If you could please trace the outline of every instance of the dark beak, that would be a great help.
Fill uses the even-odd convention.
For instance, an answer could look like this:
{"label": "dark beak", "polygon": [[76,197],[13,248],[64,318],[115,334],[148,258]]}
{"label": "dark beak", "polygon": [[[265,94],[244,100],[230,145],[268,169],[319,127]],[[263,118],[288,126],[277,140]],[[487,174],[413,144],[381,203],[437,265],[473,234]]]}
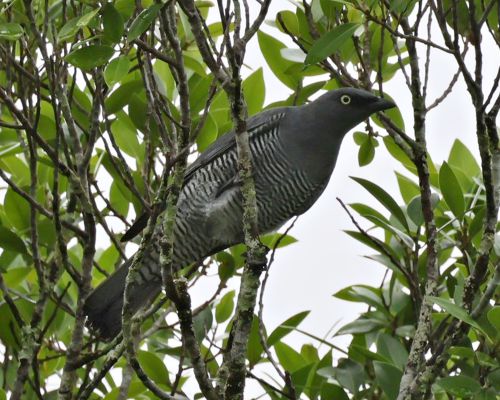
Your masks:
{"label": "dark beak", "polygon": [[373,108],[375,112],[377,111],[381,111],[395,107],[396,107],[396,105],[393,101],[386,99],[382,98],[378,98],[376,102],[373,104]]}

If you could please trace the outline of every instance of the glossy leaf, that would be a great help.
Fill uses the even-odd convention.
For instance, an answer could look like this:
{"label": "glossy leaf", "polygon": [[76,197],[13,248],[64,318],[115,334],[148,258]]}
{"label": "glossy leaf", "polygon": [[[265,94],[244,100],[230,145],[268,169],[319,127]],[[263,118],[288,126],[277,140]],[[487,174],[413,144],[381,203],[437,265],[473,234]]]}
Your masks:
{"label": "glossy leaf", "polygon": [[261,31],[259,31],[257,35],[260,48],[265,59],[270,69],[279,80],[291,89],[295,90],[301,78],[294,74],[290,74],[286,72],[290,67],[296,63],[283,59],[281,55],[281,49],[286,47],[283,43],[271,36]]}
{"label": "glossy leaf", "polygon": [[79,18],[76,24],[77,27],[84,27],[88,25],[95,16],[96,16],[100,9],[98,8],[97,8],[85,14]]}
{"label": "glossy leaf", "polygon": [[248,115],[251,116],[261,111],[263,107],[265,98],[265,86],[264,81],[263,72],[262,68],[259,68],[249,76],[245,79],[242,85],[245,99],[247,106]]}
{"label": "glossy leaf", "polygon": [[347,23],[334,27],[332,30],[321,37],[315,42],[309,51],[304,64],[313,64],[321,61],[340,50],[341,47],[347,42],[352,39],[353,34],[360,25],[356,23]]}
{"label": "glossy leaf", "polygon": [[480,383],[476,380],[467,376],[463,375],[459,375],[457,376],[451,376],[442,378],[437,381],[436,385],[440,387],[450,394],[454,396],[458,396],[462,398],[472,396],[479,392],[481,389]]}
{"label": "glossy leaf", "polygon": [[137,138],[137,134],[134,128],[127,122],[125,118],[119,118],[113,122],[111,126],[111,130],[114,138],[117,144],[123,152],[137,159],[142,159],[144,155],[143,150]]}
{"label": "glossy leaf", "polygon": [[103,30],[104,38],[108,41],[112,43],[116,43],[120,41],[123,35],[124,31],[124,21],[122,16],[116,9],[112,3],[106,3],[102,11],[103,26]]}
{"label": "glossy leaf", "polygon": [[449,300],[442,298],[429,296],[428,300],[431,302],[438,305],[442,308],[447,312],[456,318],[464,322],[465,322],[484,334],[487,334],[480,325],[469,315],[465,309],[453,303]]}
{"label": "glossy leaf", "polygon": [[487,312],[487,316],[488,320],[493,327],[498,331],[496,332],[500,332],[500,306],[496,306],[492,308]]}
{"label": "glossy leaf", "polygon": [[309,315],[310,311],[303,311],[291,317],[286,320],[275,329],[269,336],[267,340],[267,343],[270,348],[272,346],[292,331]]}
{"label": "glossy leaf", "polygon": [[277,356],[280,363],[288,372],[292,372],[296,371],[301,368],[304,364],[304,360],[300,353],[294,350],[293,348],[282,342],[278,342],[274,344],[274,348]]}
{"label": "glossy leaf", "polygon": [[133,41],[145,32],[149,27],[153,21],[156,17],[163,4],[154,4],[141,12],[134,20],[131,24],[128,32],[127,37],[128,41]]}
{"label": "glossy leaf", "polygon": [[152,352],[148,351],[140,350],[137,353],[137,357],[142,367],[148,376],[150,378],[157,383],[162,384],[169,384],[169,374],[164,362],[156,355]]}
{"label": "glossy leaf", "polygon": [[7,40],[12,41],[18,40],[24,33],[24,31],[21,25],[17,23],[11,22],[0,22],[0,40],[3,39]]}
{"label": "glossy leaf", "polygon": [[399,221],[406,230],[408,230],[408,224],[405,216],[403,212],[396,202],[386,191],[376,184],[372,182],[362,178],[351,177],[368,191]]}
{"label": "glossy leaf", "polygon": [[371,163],[375,156],[375,148],[378,144],[375,138],[369,135],[366,135],[366,139],[361,143],[358,153],[358,163],[360,167],[365,166]]}
{"label": "glossy leaf", "polygon": [[444,162],[439,171],[439,183],[441,190],[443,196],[450,209],[457,218],[462,218],[465,211],[465,203],[463,191],[453,171],[448,164]]}
{"label": "glossy leaf", "polygon": [[105,101],[105,106],[107,114],[112,114],[117,112],[127,105],[130,100],[130,93],[134,93],[143,88],[143,83],[139,80],[132,80],[121,85],[108,96]]}
{"label": "glossy leaf", "polygon": [[21,254],[27,254],[27,250],[25,245],[23,241],[19,236],[8,229],[0,225],[0,248],[3,248],[4,250],[11,251]]}
{"label": "glossy leaf", "polygon": [[371,319],[363,318],[358,318],[358,319],[343,326],[337,331],[336,336],[348,334],[353,334],[366,333],[371,332],[381,327],[382,325],[380,321]]}
{"label": "glossy leaf", "polygon": [[402,372],[406,364],[408,357],[408,353],[402,343],[397,339],[389,335],[382,333],[380,333],[377,339],[377,352],[381,355],[391,361],[392,365],[398,369]]}
{"label": "glossy leaf", "polygon": [[380,386],[386,395],[389,400],[396,400],[399,392],[399,387],[402,376],[402,371],[397,368],[393,365],[383,362],[378,361],[374,361],[373,365],[376,379],[376,381]]}
{"label": "glossy leaf", "polygon": [[70,52],[64,59],[76,67],[80,68],[84,70],[90,70],[96,67],[104,65],[112,56],[115,53],[112,47],[104,45],[91,45],[87,46],[84,46]]}
{"label": "glossy leaf", "polygon": [[127,75],[130,67],[130,62],[127,56],[121,56],[116,58],[109,62],[105,69],[104,74],[104,78],[108,86],[112,87],[116,83],[120,82],[123,77]]}
{"label": "glossy leaf", "polygon": [[229,319],[233,311],[234,307],[234,301],[235,291],[231,290],[222,297],[216,307],[215,312],[215,319],[219,324]]}

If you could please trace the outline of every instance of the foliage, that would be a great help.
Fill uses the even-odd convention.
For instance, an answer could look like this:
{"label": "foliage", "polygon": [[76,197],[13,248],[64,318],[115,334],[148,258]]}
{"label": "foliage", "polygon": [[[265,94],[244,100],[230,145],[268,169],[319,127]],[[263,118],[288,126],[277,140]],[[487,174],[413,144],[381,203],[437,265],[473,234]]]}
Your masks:
{"label": "foliage", "polygon": [[[85,296],[123,261],[127,249],[115,233],[128,228],[130,219],[162,200],[164,185],[172,182],[189,150],[202,151],[233,126],[235,101],[241,93],[249,116],[262,111],[266,101],[263,69],[244,74],[240,93],[228,91],[221,83],[224,67],[239,74],[234,47],[239,30],[237,2],[232,2],[232,14],[208,1],[163,2],[119,0],[109,2],[61,1],[31,2],[27,0],[3,2],[0,7],[0,177],[3,183],[0,208],[0,398],[147,399],[194,392],[197,399],[207,395],[195,364],[201,362],[212,383],[224,376],[224,358],[233,347],[227,337],[239,320],[240,297],[226,284],[244,274],[245,245],[238,245],[179,273],[193,285],[215,270],[220,282],[205,304],[194,311],[190,323],[201,357],[194,358],[174,310],[178,303],[164,296],[142,315],[141,335],[132,329],[136,345],[131,354],[120,337],[110,344],[99,341],[84,326],[82,307]],[[268,16],[272,34],[259,30],[255,38],[269,70],[291,93],[281,101],[265,107],[301,105],[320,92],[347,85],[382,91],[396,73],[404,76],[414,109],[413,129],[405,125],[399,109],[375,117],[353,136],[359,146],[358,165],[369,165],[383,146],[400,165],[396,174],[401,197],[364,178],[353,178],[374,200],[375,207],[360,202],[345,207],[356,228],[346,233],[371,249],[366,263],[378,262],[388,271],[380,286],[352,285],[334,294],[335,298],[367,305],[367,310],[334,334],[353,336],[348,348],[340,349],[319,333],[300,329],[308,310],[286,318],[274,329],[263,325],[261,310],[247,313],[246,373],[270,399],[397,399],[418,398],[495,399],[500,389],[500,308],[498,304],[500,269],[497,222],[500,161],[496,120],[499,108],[498,75],[491,89],[482,84],[483,51],[481,34],[493,41],[499,50],[498,11],[494,1],[392,2],[312,0]],[[450,76],[450,87],[433,103],[426,96],[431,50],[446,53],[455,62],[474,106],[480,161],[457,139],[443,164],[434,164],[426,148],[425,127],[428,111],[441,105],[458,78]],[[261,241],[273,249],[295,242],[291,235],[272,234]],[[286,337],[294,331],[306,339],[299,349],[290,345]],[[422,34],[422,23],[428,18],[437,33]],[[463,61],[467,50],[475,53],[475,69]],[[216,22],[196,25],[195,14],[204,21],[210,12]],[[253,37],[252,20],[243,36]],[[381,138],[375,127],[382,127],[388,134]],[[267,1],[258,7],[265,16]]]}

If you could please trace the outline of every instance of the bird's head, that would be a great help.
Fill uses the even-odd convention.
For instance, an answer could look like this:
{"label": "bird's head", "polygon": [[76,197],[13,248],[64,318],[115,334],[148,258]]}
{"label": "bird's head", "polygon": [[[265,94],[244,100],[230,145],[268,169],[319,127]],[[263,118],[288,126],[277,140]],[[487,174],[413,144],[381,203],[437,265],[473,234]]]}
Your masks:
{"label": "bird's head", "polygon": [[393,102],[389,100],[381,98],[365,90],[353,88],[343,88],[335,90],[329,91],[308,105],[315,116],[324,118],[335,127],[335,131],[344,134],[361,122],[368,118],[371,114],[391,108],[396,106]]}

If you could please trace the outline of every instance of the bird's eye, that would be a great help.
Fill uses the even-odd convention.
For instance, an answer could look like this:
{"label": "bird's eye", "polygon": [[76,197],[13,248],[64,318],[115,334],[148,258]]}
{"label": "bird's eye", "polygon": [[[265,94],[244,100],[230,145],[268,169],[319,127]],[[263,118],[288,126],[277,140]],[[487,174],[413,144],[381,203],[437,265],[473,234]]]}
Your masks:
{"label": "bird's eye", "polygon": [[342,95],[340,98],[341,103],[345,105],[346,105],[350,104],[351,100],[351,97],[348,95]]}

